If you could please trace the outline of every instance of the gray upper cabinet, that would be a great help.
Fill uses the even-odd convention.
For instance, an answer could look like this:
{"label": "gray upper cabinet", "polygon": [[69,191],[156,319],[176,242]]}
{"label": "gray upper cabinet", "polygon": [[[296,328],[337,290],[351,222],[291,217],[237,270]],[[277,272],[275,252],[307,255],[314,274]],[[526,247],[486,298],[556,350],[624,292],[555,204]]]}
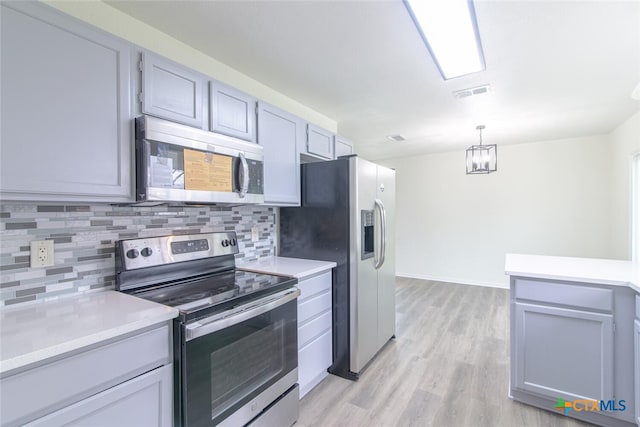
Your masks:
{"label": "gray upper cabinet", "polygon": [[335,158],[342,156],[350,155],[354,153],[353,147],[353,143],[347,139],[343,137],[336,135],[334,138],[334,148]]}
{"label": "gray upper cabinet", "polygon": [[304,137],[305,123],[298,118],[284,111],[263,102],[258,102],[258,143],[264,147],[264,176],[265,204],[277,206],[300,206],[300,162],[297,147],[298,141]]}
{"label": "gray upper cabinet", "polygon": [[210,127],[212,131],[252,142],[256,142],[255,122],[256,112],[256,99],[252,96],[218,82],[209,81],[210,95]]}
{"label": "gray upper cabinet", "polygon": [[302,154],[310,155],[325,160],[334,160],[334,152],[333,133],[311,124],[307,124],[307,130],[306,149]]}
{"label": "gray upper cabinet", "polygon": [[141,65],[142,75],[142,93],[140,97],[142,104],[143,113],[203,129],[203,90],[205,90],[205,77],[196,72],[167,59],[149,52],[143,52]]}
{"label": "gray upper cabinet", "polygon": [[132,134],[131,46],[127,43],[37,2],[1,2],[1,127],[2,155],[0,159],[0,188],[2,197],[6,200],[127,202],[132,200],[133,192],[131,176]]}

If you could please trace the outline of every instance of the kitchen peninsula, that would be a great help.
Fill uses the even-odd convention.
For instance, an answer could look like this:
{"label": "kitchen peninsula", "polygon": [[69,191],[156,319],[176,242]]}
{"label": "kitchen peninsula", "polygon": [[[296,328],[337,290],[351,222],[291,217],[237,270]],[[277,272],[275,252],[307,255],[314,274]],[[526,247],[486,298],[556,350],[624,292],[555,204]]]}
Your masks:
{"label": "kitchen peninsula", "polygon": [[562,411],[566,415],[604,426],[631,426],[639,422],[640,354],[640,265],[629,261],[507,254],[504,271],[510,276],[511,296],[511,364],[510,397],[515,400],[552,411]]}

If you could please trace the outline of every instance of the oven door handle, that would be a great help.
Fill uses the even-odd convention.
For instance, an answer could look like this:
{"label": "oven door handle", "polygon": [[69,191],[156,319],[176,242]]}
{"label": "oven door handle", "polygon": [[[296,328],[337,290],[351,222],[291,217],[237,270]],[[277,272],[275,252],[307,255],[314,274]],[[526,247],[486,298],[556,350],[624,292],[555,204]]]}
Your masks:
{"label": "oven door handle", "polygon": [[185,326],[186,331],[185,338],[187,342],[196,338],[227,328],[274,309],[287,303],[297,298],[300,294],[299,288],[294,287],[278,293],[277,293],[248,304],[241,306],[220,314],[191,323]]}

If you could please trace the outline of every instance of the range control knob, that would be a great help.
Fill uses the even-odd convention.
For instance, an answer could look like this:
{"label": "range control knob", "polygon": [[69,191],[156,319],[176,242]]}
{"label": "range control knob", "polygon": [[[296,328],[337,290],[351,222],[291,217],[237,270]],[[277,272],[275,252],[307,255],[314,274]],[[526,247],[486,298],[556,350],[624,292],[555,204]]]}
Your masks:
{"label": "range control knob", "polygon": [[144,248],[140,251],[142,252],[140,252],[143,257],[149,257],[153,252],[151,248],[147,247]]}
{"label": "range control knob", "polygon": [[132,259],[134,259],[138,257],[139,255],[139,251],[136,249],[131,249],[126,252],[126,254],[127,258]]}
{"label": "range control knob", "polygon": [[224,247],[228,247],[230,243],[228,239],[225,239],[221,241],[222,246]]}
{"label": "range control knob", "polygon": [[235,238],[232,238],[230,241],[231,246],[236,246],[237,244],[237,242]]}

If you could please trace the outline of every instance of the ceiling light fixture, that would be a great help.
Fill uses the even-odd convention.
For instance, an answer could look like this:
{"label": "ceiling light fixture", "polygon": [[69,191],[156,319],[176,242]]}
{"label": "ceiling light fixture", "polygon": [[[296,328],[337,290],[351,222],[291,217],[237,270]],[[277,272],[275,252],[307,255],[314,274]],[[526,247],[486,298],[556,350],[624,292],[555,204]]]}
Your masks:
{"label": "ceiling light fixture", "polygon": [[448,0],[444,1],[422,0],[403,0],[416,26],[435,62],[441,74],[445,80],[484,70],[485,66],[473,3],[471,0]]}
{"label": "ceiling light fixture", "polygon": [[479,125],[475,128],[479,131],[479,135],[480,145],[473,145],[466,150],[466,174],[486,174],[497,171],[497,145],[482,145],[482,131],[486,127],[483,125]]}

